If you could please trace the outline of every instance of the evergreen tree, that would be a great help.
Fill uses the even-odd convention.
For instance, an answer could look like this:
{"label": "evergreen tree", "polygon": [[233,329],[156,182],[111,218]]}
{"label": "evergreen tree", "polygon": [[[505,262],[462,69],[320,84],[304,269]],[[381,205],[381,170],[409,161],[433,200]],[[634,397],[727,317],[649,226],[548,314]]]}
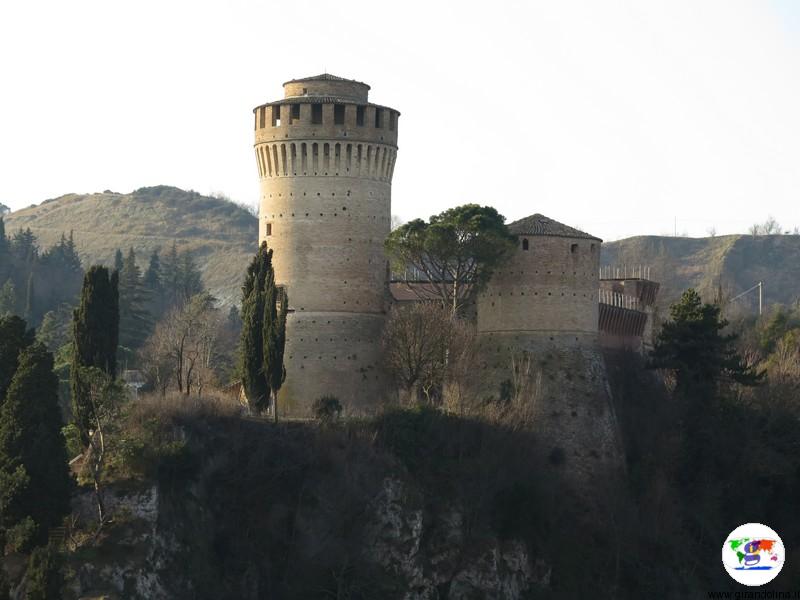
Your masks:
{"label": "evergreen tree", "polygon": [[200,272],[189,253],[185,251],[181,256],[179,263],[178,274],[177,300],[181,305],[194,296],[203,292],[202,277]]}
{"label": "evergreen tree", "polygon": [[80,303],[73,315],[73,352],[71,374],[71,392],[74,418],[83,438],[84,442],[88,444],[88,431],[93,428],[94,417],[88,395],[87,382],[81,380],[81,370],[85,367],[97,367],[112,377],[116,377],[116,356],[119,332],[119,272],[115,271],[109,276],[108,269],[101,266],[92,266],[85,275]]}
{"label": "evergreen tree", "polygon": [[146,288],[155,294],[159,294],[162,289],[162,276],[160,260],[158,250],[154,250],[149,259],[149,264],[144,276],[143,282]]}
{"label": "evergreen tree", "polygon": [[11,242],[11,246],[12,252],[17,259],[24,263],[32,263],[37,259],[39,250],[36,237],[28,227],[24,230],[20,228],[13,236]]}
{"label": "evergreen tree", "polygon": [[283,288],[276,288],[274,278],[274,270],[270,267],[265,280],[264,296],[265,300],[263,327],[263,345],[264,365],[263,370],[272,398],[272,405],[273,415],[276,422],[278,418],[278,392],[285,380],[286,370],[283,361],[286,337],[285,333],[288,296]]}
{"label": "evergreen tree", "polygon": [[267,245],[264,241],[248,267],[243,287],[241,316],[242,320],[242,329],[240,341],[240,371],[242,378],[242,383],[249,404],[260,413],[266,409],[269,401],[269,387],[264,372],[264,349],[263,338],[265,299],[264,295],[267,276],[272,270],[272,250],[267,249]]}
{"label": "evergreen tree", "polygon": [[140,269],[137,264],[134,249],[130,248],[123,265],[119,280],[119,344],[126,349],[137,349],[143,344],[149,334],[152,324],[147,308],[150,297],[149,291],[142,282]]}
{"label": "evergreen tree", "polygon": [[0,216],[0,259],[4,259],[8,251],[8,241],[6,237],[4,220],[2,216]]}
{"label": "evergreen tree", "polygon": [[729,323],[720,317],[720,306],[703,302],[696,290],[688,289],[682,296],[679,302],[670,306],[671,319],[663,324],[651,354],[651,367],[671,370],[676,376],[676,389],[683,394],[694,395],[715,391],[717,384],[723,381],[730,381],[746,385],[755,385],[763,379],[764,373],[759,373],[751,366],[746,365],[734,346],[737,335],[721,333]]}
{"label": "evergreen tree", "polygon": [[117,272],[121,272],[123,268],[124,264],[124,260],[122,251],[118,247],[115,252],[114,261],[114,268]]}
{"label": "evergreen tree", "polygon": [[176,303],[179,277],[179,261],[176,243],[174,242],[162,262],[162,288],[164,308],[166,310],[172,307]]}
{"label": "evergreen tree", "polygon": [[34,310],[35,312],[35,302],[34,279],[33,272],[29,273],[26,295],[26,302],[24,314],[25,320],[32,323],[35,319]]}
{"label": "evergreen tree", "polygon": [[8,387],[18,367],[19,355],[22,351],[32,344],[34,340],[34,331],[26,328],[26,321],[16,316],[0,317],[0,406],[2,406]]}
{"label": "evergreen tree", "polygon": [[21,468],[28,479],[8,497],[0,508],[0,525],[6,531],[29,519],[35,524],[32,542],[41,543],[47,539],[48,529],[58,524],[69,512],[72,481],[69,471],[65,442],[61,432],[62,420],[58,402],[58,380],[53,371],[53,356],[41,343],[34,343],[20,353],[18,367],[6,393],[6,398],[0,410],[0,470],[4,479],[17,477]]}
{"label": "evergreen tree", "polygon": [[61,570],[62,558],[56,549],[51,546],[35,548],[29,559],[27,574],[27,582],[26,600],[61,600],[62,596],[61,591],[64,582]]}
{"label": "evergreen tree", "polygon": [[0,290],[0,316],[3,316],[16,313],[16,293],[13,281],[9,277]]}

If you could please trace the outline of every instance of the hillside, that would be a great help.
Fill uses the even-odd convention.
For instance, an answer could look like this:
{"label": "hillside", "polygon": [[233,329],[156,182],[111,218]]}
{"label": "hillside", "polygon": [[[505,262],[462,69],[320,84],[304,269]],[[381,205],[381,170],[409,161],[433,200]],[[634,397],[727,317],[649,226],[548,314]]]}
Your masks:
{"label": "hillside", "polygon": [[[725,295],[730,297],[748,289],[759,281],[764,281],[765,304],[769,305],[777,303],[788,304],[795,302],[800,298],[800,235],[771,235],[767,236],[729,235],[720,237],[698,238],[640,236],[603,244],[601,262],[602,266],[646,265],[652,267],[651,278],[661,282],[660,304],[664,306],[675,299],[688,287],[693,287],[710,299],[721,285]],[[757,306],[757,292],[742,300],[753,307]]]}
{"label": "hillside", "polygon": [[83,195],[69,194],[5,215],[6,229],[9,235],[18,229],[29,227],[38,238],[40,246],[47,247],[58,241],[62,233],[72,231],[84,267],[97,263],[112,264],[115,250],[133,247],[137,253],[140,268],[146,268],[149,255],[155,249],[167,250],[175,240],[180,252],[190,251],[202,271],[206,287],[224,303],[236,302],[247,261],[255,250],[257,237],[257,219],[243,208],[223,199],[210,197],[168,186],[141,188],[129,194],[107,192]]}

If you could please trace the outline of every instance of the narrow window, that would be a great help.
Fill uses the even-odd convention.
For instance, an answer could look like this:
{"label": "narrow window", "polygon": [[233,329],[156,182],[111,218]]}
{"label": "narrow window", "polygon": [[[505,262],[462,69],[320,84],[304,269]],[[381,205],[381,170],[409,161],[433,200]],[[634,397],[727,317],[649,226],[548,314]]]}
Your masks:
{"label": "narrow window", "polygon": [[358,106],[356,112],[356,126],[364,126],[365,116],[365,106]]}
{"label": "narrow window", "polygon": [[261,107],[259,110],[260,115],[259,116],[259,121],[260,125],[259,126],[260,128],[264,128],[265,126],[266,112],[266,107]]}
{"label": "narrow window", "polygon": [[526,237],[522,242],[522,248],[524,251],[528,251],[529,249],[529,241]]}
{"label": "narrow window", "polygon": [[307,150],[307,146],[304,141],[301,145],[301,155],[302,171],[305,175],[308,169]]}
{"label": "narrow window", "polygon": [[396,126],[396,113],[393,111],[389,111],[389,130],[394,131]]}
{"label": "narrow window", "polygon": [[298,104],[291,105],[290,118],[290,124],[291,124],[300,119],[300,105]]}
{"label": "narrow window", "polygon": [[267,236],[271,236],[272,234],[272,225],[271,223],[267,223],[266,226],[266,230],[265,235]]}
{"label": "narrow window", "polygon": [[336,104],[338,105],[334,105],[334,124],[339,125],[343,125],[345,122],[345,105],[341,104]]}
{"label": "narrow window", "polygon": [[375,127],[378,128],[383,128],[384,112],[382,108],[376,108],[375,115]]}
{"label": "narrow window", "polygon": [[319,169],[319,149],[317,143],[312,143],[312,171],[316,174]]}
{"label": "narrow window", "polygon": [[595,252],[595,245],[593,242],[591,245],[591,251],[592,253]]}
{"label": "narrow window", "polygon": [[570,252],[574,254],[577,253],[578,248],[578,244],[571,244],[570,248]]}
{"label": "narrow window", "polygon": [[322,119],[322,104],[311,104],[312,112],[312,124],[322,124],[323,120]]}

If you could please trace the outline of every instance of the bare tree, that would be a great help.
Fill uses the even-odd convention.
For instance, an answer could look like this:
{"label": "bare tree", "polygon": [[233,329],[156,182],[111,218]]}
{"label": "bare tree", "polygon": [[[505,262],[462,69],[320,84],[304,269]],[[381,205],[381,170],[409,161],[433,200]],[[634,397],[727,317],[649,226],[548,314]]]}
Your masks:
{"label": "bare tree", "polygon": [[145,371],[151,381],[164,394],[173,380],[180,393],[188,395],[195,389],[198,394],[215,379],[214,365],[222,319],[214,304],[213,298],[207,294],[198,294],[190,299],[184,306],[174,308],[157,325],[154,332],[148,340],[141,354]]}
{"label": "bare tree", "polygon": [[385,363],[400,387],[407,394],[407,401],[414,402],[422,389],[430,403],[433,390],[442,385],[447,361],[447,348],[453,334],[454,326],[449,309],[436,302],[417,302],[409,305],[397,307],[390,315],[384,333],[383,342]]}

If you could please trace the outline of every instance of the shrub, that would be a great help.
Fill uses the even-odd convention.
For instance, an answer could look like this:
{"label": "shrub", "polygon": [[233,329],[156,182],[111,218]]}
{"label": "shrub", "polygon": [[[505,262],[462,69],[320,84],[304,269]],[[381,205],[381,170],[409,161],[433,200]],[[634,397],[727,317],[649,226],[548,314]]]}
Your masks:
{"label": "shrub", "polygon": [[61,557],[56,550],[49,546],[36,548],[30,556],[27,574],[28,581],[26,599],[31,600],[56,600],[61,598],[61,589],[63,582],[61,571]]}
{"label": "shrub", "polygon": [[342,410],[342,405],[338,398],[332,395],[325,395],[314,401],[313,406],[314,413],[317,419],[323,423],[329,423],[337,420],[340,418]]}

